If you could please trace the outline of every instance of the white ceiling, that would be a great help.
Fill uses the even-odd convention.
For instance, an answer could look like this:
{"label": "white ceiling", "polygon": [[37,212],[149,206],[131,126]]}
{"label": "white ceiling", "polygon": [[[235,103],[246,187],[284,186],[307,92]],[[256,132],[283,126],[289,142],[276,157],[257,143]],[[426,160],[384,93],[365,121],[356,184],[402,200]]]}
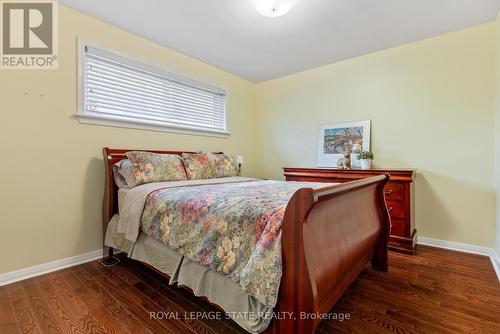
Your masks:
{"label": "white ceiling", "polygon": [[500,0],[296,0],[295,5],[287,15],[277,18],[264,18],[257,13],[251,0],[59,0],[64,4],[129,31],[255,82],[259,82],[346,59],[491,21],[495,18],[500,6]]}

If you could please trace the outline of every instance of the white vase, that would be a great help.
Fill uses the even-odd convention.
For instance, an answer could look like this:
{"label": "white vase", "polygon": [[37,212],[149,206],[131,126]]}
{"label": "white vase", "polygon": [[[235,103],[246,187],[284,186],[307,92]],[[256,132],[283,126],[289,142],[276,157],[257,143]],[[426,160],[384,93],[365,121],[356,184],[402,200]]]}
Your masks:
{"label": "white vase", "polygon": [[359,168],[360,166],[360,161],[358,157],[358,155],[359,153],[352,152],[354,153],[351,153],[351,166],[355,168]]}
{"label": "white vase", "polygon": [[372,159],[360,159],[361,170],[362,169],[364,170],[371,169]]}

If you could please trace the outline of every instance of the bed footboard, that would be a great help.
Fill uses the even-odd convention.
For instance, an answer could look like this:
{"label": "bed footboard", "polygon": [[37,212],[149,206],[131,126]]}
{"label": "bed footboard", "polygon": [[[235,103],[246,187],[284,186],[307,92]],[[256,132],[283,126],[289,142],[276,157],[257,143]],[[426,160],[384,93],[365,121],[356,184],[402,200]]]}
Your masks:
{"label": "bed footboard", "polygon": [[388,271],[388,240],[390,232],[390,219],[387,211],[383,189],[389,177],[386,175],[313,190],[309,188],[300,189],[294,194],[287,207],[283,223],[282,235],[283,273],[278,304],[276,311],[285,316],[279,321],[274,321],[269,331],[275,333],[297,333],[306,334],[313,333],[320,321],[310,315],[329,312],[334,305],[370,260],[374,269]]}

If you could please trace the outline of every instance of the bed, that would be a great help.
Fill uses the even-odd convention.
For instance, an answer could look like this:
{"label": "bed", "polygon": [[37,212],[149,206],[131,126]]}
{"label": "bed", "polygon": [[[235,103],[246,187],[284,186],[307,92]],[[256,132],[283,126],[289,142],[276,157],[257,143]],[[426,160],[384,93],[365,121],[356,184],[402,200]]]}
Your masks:
{"label": "bed", "polygon": [[[314,333],[321,318],[316,315],[327,313],[364,268],[369,261],[376,270],[388,271],[387,245],[390,232],[390,221],[383,192],[388,176],[384,175],[338,185],[326,185],[300,184],[285,204],[279,231],[280,235],[279,262],[282,270],[274,303],[265,303],[267,299],[257,297],[259,304],[249,297],[248,304],[255,309],[284,316],[266,317],[267,322],[260,322],[252,328],[239,324],[250,332],[279,333]],[[181,256],[174,250],[165,250],[157,240],[153,240],[145,233],[139,233],[137,247],[133,248],[113,232],[119,210],[119,190],[113,179],[113,164],[126,158],[125,153],[133,150],[104,148],[105,178],[103,205],[103,261],[112,263],[114,247],[126,252],[133,250],[136,259],[147,264],[171,279],[188,281],[179,285],[187,287],[197,295],[206,296],[192,287],[200,284],[189,282],[194,271],[216,278],[210,285],[215,294],[208,300],[224,311],[224,300],[217,297],[225,295],[220,286],[230,286],[220,275]],[[263,181],[243,178],[210,183],[211,190],[225,187],[226,191],[239,187],[245,192],[265,186],[290,189],[294,189],[291,184],[283,181]],[[173,186],[163,190],[162,197],[177,196],[175,192],[183,191],[184,196],[191,196],[188,190]],[[179,155],[192,152],[165,151],[147,151],[154,153]],[[150,253],[149,257],[137,255],[145,250]],[[156,261],[157,254],[163,253],[162,261]],[[200,190],[207,189],[209,185],[197,185]],[[149,207],[144,206],[144,217]],[[161,186],[149,192],[160,191]],[[235,286],[235,294],[241,294]]]}

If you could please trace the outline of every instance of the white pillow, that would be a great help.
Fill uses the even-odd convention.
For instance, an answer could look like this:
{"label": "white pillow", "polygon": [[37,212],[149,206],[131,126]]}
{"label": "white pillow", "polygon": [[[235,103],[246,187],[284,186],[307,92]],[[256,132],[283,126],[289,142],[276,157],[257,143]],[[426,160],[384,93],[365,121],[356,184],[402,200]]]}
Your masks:
{"label": "white pillow", "polygon": [[123,159],[113,165],[113,170],[114,178],[115,182],[119,188],[132,188],[136,186],[138,182],[135,177],[133,169],[131,162],[127,159]]}

